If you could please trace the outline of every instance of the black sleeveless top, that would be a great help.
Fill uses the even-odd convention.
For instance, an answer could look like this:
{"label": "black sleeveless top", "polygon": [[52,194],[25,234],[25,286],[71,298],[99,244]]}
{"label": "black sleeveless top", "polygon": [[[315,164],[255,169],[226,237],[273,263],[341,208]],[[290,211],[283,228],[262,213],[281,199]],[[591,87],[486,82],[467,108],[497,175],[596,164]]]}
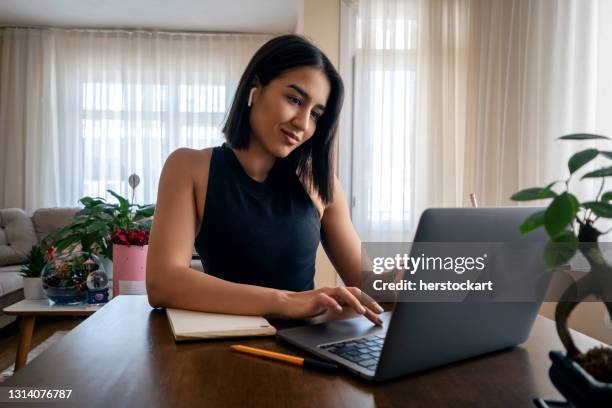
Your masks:
{"label": "black sleeveless top", "polygon": [[316,252],[320,239],[320,221],[319,214],[296,174],[287,168],[282,160],[277,159],[265,182],[258,182],[247,175],[231,148],[225,144],[213,149],[208,181],[203,223],[194,245],[201,258],[205,272],[228,281],[293,291],[313,290]]}

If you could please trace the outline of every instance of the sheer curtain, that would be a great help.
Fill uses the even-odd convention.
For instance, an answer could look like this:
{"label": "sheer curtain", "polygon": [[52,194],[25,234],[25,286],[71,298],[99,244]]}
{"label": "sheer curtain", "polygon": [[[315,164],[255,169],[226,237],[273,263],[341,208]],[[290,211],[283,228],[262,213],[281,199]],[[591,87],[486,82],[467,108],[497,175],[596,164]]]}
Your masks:
{"label": "sheer curtain", "polygon": [[166,157],[178,147],[202,148],[222,143],[220,127],[244,67],[257,48],[271,37],[264,35],[171,33],[129,31],[38,29],[9,28],[0,31],[2,50],[0,61],[0,156],[1,160],[0,203],[1,207],[20,207],[29,212],[44,206],[74,206],[82,195],[105,196],[108,188],[124,195],[128,193],[127,177],[133,173],[140,174],[141,184],[136,191],[135,202],[147,203],[156,201],[158,178]]}
{"label": "sheer curtain", "polygon": [[[609,74],[612,70],[612,3],[598,0],[539,1],[535,0],[362,0],[350,3],[356,17],[353,21],[357,34],[353,36],[354,90],[351,173],[346,182],[352,195],[352,217],[362,240],[398,241],[411,239],[421,212],[427,207],[468,205],[468,193],[475,192],[482,206],[512,205],[509,196],[520,188],[539,185],[567,176],[566,162],[571,153],[587,146],[553,141],[560,135],[575,132],[591,132],[612,135],[612,80]],[[582,183],[578,194],[592,194],[600,185]]]}
{"label": "sheer curtain", "polygon": [[352,194],[352,212],[353,222],[362,240],[402,240],[411,227],[413,206],[413,190],[404,187],[414,184],[415,97],[416,84],[417,0],[404,1],[364,1],[358,3],[354,40],[353,123],[353,147],[351,165],[352,182],[349,190]]}

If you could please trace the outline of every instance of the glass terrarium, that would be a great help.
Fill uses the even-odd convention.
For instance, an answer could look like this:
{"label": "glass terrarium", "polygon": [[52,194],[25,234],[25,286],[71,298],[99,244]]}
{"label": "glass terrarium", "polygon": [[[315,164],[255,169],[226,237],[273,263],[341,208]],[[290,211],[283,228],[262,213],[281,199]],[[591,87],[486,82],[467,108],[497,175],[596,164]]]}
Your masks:
{"label": "glass terrarium", "polygon": [[93,274],[89,281],[89,285],[99,288],[108,283],[102,264],[99,258],[95,255],[83,252],[74,252],[55,257],[52,261],[48,262],[43,271],[41,276],[43,289],[49,299],[51,304],[72,305],[80,304],[86,302],[88,298],[88,277]]}

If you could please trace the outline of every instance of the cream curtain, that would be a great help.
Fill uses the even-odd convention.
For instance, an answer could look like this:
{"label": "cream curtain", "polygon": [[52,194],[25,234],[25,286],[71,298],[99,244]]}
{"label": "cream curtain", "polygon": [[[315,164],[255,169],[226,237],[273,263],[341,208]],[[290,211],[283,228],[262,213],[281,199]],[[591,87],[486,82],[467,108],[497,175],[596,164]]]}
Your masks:
{"label": "cream curtain", "polygon": [[404,186],[414,191],[413,210],[410,215],[412,229],[406,233],[411,237],[421,212],[428,207],[439,206],[461,206],[464,190],[463,184],[466,177],[465,159],[468,129],[466,120],[475,107],[467,102],[468,94],[474,89],[469,72],[470,42],[473,31],[471,14],[474,10],[472,2],[467,1],[423,1],[419,3],[418,31],[417,98],[415,121],[415,159],[413,163],[415,175],[414,184]]}
{"label": "cream curtain", "polygon": [[201,148],[221,143],[220,127],[240,76],[252,53],[270,37],[265,35],[173,33],[131,31],[38,29],[10,28],[0,30],[0,207],[19,207],[31,212],[40,207],[55,206],[74,206],[82,195],[106,196],[106,188],[128,195],[127,177],[134,172],[142,179],[134,200],[140,204],[156,201],[158,178],[166,157],[178,147]]}
{"label": "cream curtain", "polygon": [[[612,118],[609,114],[612,100],[612,84],[609,73],[612,67],[611,29],[612,3],[598,0],[574,1],[536,1],[514,0],[510,1],[479,1],[475,16],[474,37],[470,66],[474,85],[466,95],[468,106],[474,106],[475,110],[467,124],[466,173],[463,198],[470,191],[476,192],[484,205],[510,205],[509,196],[518,189],[545,184],[568,176],[567,161],[571,154],[586,147],[583,143],[553,141],[565,133],[588,132],[612,135]],[[571,187],[581,195],[591,196],[600,185],[582,182]],[[594,163],[583,170],[591,169],[600,163]],[[599,147],[606,148],[604,143],[599,143]]]}
{"label": "cream curtain", "polygon": [[[567,176],[566,162],[572,153],[587,146],[582,144],[554,141],[559,135],[576,132],[591,132],[612,135],[612,80],[609,74],[612,70],[612,2],[596,0],[395,0],[391,1],[363,0],[355,4],[357,33],[354,40],[355,88],[352,177],[349,182],[353,197],[353,219],[362,240],[411,240],[421,212],[427,207],[469,205],[468,193],[475,192],[481,206],[513,205],[509,198],[512,193],[524,187],[541,185]],[[598,189],[599,185],[584,183],[572,187],[586,197]],[[399,44],[413,44],[415,33],[404,28],[408,25],[417,30],[413,61]],[[412,76],[415,81],[407,83],[403,78]],[[415,99],[414,104],[401,102]]]}

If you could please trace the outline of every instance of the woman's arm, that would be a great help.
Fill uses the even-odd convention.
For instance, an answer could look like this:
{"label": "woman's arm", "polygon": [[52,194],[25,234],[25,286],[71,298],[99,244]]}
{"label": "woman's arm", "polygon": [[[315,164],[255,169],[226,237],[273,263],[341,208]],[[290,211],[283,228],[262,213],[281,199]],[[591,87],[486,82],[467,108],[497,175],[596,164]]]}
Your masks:
{"label": "woman's arm", "polygon": [[195,174],[204,170],[204,180],[208,181],[208,169],[210,164],[211,150],[200,152],[188,149],[179,149],[171,154],[165,164],[161,174],[155,214],[151,232],[147,263],[147,275],[146,280],[149,303],[154,307],[172,307],[203,311],[242,314],[262,315],[271,313],[276,310],[274,303],[278,297],[274,290],[260,287],[230,283],[190,268],[190,264],[198,222],[195,193],[196,179]]}
{"label": "woman's arm", "polygon": [[[348,305],[362,314],[366,310],[348,289],[328,287],[304,292],[291,292],[256,286],[229,282],[190,268],[190,262],[198,224],[196,192],[198,183],[205,184],[203,194],[199,192],[205,202],[207,181],[212,151],[208,149],[203,152],[189,149],[179,149],[171,154],[165,164],[161,174],[155,215],[151,231],[147,263],[147,290],[149,302],[153,307],[170,307],[201,311],[249,315],[263,315],[290,318],[302,318],[317,315],[329,309],[342,310],[340,303]],[[378,317],[365,315],[374,322],[378,322]]]}
{"label": "woman's arm", "polygon": [[322,244],[330,260],[346,285],[360,287],[361,253],[361,242],[351,222],[349,210],[345,196],[339,180],[335,177],[334,184],[333,201],[326,206],[324,212],[322,219]]}
{"label": "woman's arm", "polygon": [[361,283],[361,242],[352,224],[346,198],[340,183],[336,176],[334,183],[333,201],[326,206],[322,219],[322,244],[330,260],[344,282],[354,293],[368,308],[378,313],[382,312],[382,308],[359,290]]}

